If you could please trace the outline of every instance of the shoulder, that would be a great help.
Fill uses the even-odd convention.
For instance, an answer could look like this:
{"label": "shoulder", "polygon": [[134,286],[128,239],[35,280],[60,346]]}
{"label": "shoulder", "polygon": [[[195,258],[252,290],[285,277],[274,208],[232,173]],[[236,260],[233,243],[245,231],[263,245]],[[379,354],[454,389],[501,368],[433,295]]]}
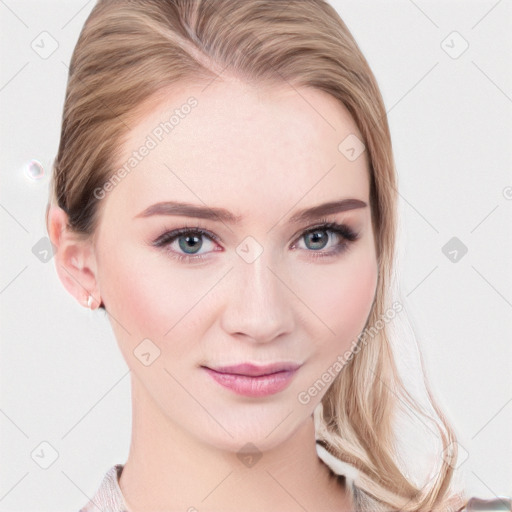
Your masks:
{"label": "shoulder", "polygon": [[[389,509],[383,506],[381,502],[376,499],[364,490],[356,485],[358,471],[353,467],[340,460],[334,456],[324,447],[322,442],[317,440],[317,453],[320,458],[334,473],[345,477],[345,488],[349,492],[354,508],[357,512],[389,512]],[[512,498],[505,496],[499,496],[492,499],[482,499],[477,497],[473,497],[467,500],[464,507],[452,512],[512,512]]]}
{"label": "shoulder", "polygon": [[507,512],[512,511],[512,498],[504,496],[499,496],[493,499],[481,499],[476,497],[472,497],[467,503],[465,507],[461,512],[489,512],[500,511]]}
{"label": "shoulder", "polygon": [[[456,510],[450,509],[450,512],[512,512],[512,498],[505,496],[499,496],[492,499],[482,499],[477,497],[473,497],[468,500],[463,507]],[[382,504],[357,486],[352,483],[352,489],[354,509],[358,512],[373,512],[377,511],[388,512],[392,512],[387,508],[382,508]]]}
{"label": "shoulder", "polygon": [[111,512],[125,512],[127,507],[126,507],[119,485],[119,480],[118,480],[123,468],[123,464],[116,464],[109,469],[104,476],[94,496],[79,512],[96,512],[100,510]]}

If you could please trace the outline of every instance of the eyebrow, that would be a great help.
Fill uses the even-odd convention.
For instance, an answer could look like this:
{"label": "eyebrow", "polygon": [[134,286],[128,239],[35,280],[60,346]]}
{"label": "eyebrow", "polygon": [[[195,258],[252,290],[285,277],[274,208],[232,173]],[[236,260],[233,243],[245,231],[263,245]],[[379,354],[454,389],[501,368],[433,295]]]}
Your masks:
{"label": "eyebrow", "polygon": [[[156,215],[180,216],[197,218],[233,224],[240,224],[242,220],[242,216],[233,214],[233,213],[223,208],[202,206],[174,201],[154,203],[133,218],[145,218]],[[367,203],[361,200],[353,198],[333,201],[318,205],[298,211],[289,220],[290,223],[296,224],[311,221],[323,216],[350,210],[367,207]]]}

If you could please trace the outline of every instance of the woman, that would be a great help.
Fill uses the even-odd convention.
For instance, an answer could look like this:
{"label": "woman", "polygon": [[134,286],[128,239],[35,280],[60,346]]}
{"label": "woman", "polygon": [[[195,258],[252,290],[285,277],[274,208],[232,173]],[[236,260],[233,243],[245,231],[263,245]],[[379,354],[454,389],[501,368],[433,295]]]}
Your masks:
{"label": "woman", "polygon": [[57,248],[56,263],[60,280],[75,298],[92,309],[103,308],[108,314],[120,349],[131,371],[133,417],[129,460],[110,469],[93,499],[81,510],[130,510],[286,511],[472,510],[465,497],[450,486],[457,456],[454,432],[433,401],[441,443],[427,486],[414,481],[396,451],[396,419],[404,405],[426,420],[430,413],[413,400],[401,382],[391,348],[388,325],[402,305],[391,300],[396,221],[396,181],[385,108],[374,77],[351,34],[334,9],[322,0],[257,0],[234,2],[230,0],[100,0],[87,20],[73,54],[47,220],[49,235]]}

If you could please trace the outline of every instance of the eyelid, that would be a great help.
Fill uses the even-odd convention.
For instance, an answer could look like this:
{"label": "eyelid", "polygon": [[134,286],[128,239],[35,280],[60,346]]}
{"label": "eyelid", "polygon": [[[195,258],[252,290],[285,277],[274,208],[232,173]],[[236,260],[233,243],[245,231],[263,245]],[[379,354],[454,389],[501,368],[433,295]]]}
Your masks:
{"label": "eyelid", "polygon": [[[203,232],[216,242],[221,242],[221,237],[220,237],[205,227],[198,224],[193,226],[188,224],[178,228],[164,228],[163,233],[150,243],[155,246],[160,240],[165,238],[169,233],[173,232],[175,236],[184,233],[196,231]],[[312,230],[325,227],[326,224],[335,224],[341,226],[345,226],[356,235],[359,234],[343,222],[338,222],[332,218],[323,217],[305,227],[301,228],[293,235],[292,240],[295,241],[299,237],[304,235]]]}
{"label": "eyelid", "polygon": [[[343,221],[339,222],[333,218],[335,216],[331,216],[331,218],[328,217],[323,217],[319,219],[315,222],[304,228],[302,228],[294,235],[293,239],[296,240],[297,237],[299,237],[316,229],[324,228],[325,229],[346,228],[346,230],[351,232],[356,238],[359,237],[359,231],[351,227],[347,223]],[[331,228],[325,227],[330,225],[333,227]]]}
{"label": "eyelid", "polygon": [[152,245],[158,246],[160,242],[168,237],[170,233],[173,233],[172,238],[176,237],[183,233],[198,232],[206,235],[216,242],[220,242],[220,237],[207,229],[201,226],[191,226],[187,225],[180,228],[173,228],[169,229],[165,228],[162,234],[150,243]]}

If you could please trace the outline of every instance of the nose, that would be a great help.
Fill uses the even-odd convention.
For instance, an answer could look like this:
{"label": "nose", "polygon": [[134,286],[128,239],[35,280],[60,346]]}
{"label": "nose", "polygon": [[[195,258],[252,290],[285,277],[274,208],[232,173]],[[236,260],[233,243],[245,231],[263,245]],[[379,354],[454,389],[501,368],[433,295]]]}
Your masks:
{"label": "nose", "polygon": [[267,255],[267,250],[263,252],[255,261],[248,263],[241,258],[237,258],[225,284],[225,301],[221,316],[221,324],[224,331],[234,336],[256,343],[268,343],[285,334],[292,332],[294,325],[293,306],[295,297],[288,284],[289,280],[284,272],[274,264]]}

